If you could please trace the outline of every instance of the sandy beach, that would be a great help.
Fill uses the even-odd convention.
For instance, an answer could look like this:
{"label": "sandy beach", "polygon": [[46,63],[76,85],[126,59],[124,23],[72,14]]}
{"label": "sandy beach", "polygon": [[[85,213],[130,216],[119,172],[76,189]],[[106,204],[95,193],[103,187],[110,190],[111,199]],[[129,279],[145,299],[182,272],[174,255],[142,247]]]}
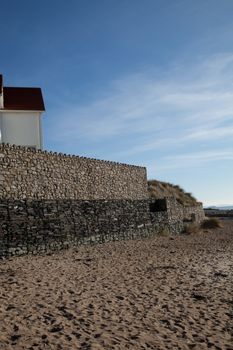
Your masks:
{"label": "sandy beach", "polygon": [[108,243],[96,246],[83,246],[42,256],[22,256],[0,261],[0,350],[45,349],[67,350],[74,349],[212,349],[233,349],[233,312],[233,221],[224,221],[221,229],[173,237],[154,237],[149,239]]}

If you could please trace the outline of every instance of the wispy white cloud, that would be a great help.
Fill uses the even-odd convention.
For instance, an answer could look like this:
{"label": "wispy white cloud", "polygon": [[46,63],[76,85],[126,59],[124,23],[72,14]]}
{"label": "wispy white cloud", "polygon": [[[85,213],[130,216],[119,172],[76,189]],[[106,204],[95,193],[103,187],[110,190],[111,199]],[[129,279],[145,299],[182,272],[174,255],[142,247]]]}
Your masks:
{"label": "wispy white cloud", "polygon": [[175,135],[168,137],[158,137],[158,139],[152,140],[143,143],[117,153],[123,156],[138,154],[145,153],[143,152],[155,150],[167,149],[178,144],[180,145],[194,142],[207,141],[222,139],[226,139],[233,136],[233,125],[229,125],[231,126],[227,126],[221,127],[222,126],[211,128],[211,127],[204,129],[204,131],[202,127],[195,127],[195,129],[185,129],[179,136],[178,131]]}
{"label": "wispy white cloud", "polygon": [[189,134],[187,137],[187,139],[194,140],[209,140],[225,138],[231,136],[232,138],[233,134],[233,125],[228,126],[211,128],[204,130],[198,130],[194,132]]}
{"label": "wispy white cloud", "polygon": [[[65,141],[87,140],[102,141],[110,139],[114,142],[124,135],[132,139],[131,149],[124,149],[123,144],[118,154],[134,154],[173,144],[192,142],[232,136],[233,124],[233,92],[232,85],[233,61],[233,54],[225,54],[209,57],[194,63],[173,66],[167,72],[162,74],[152,69],[146,69],[142,72],[128,76],[113,82],[91,102],[81,106],[64,104],[63,109],[56,113],[57,124],[54,129],[53,138]],[[142,136],[139,144],[133,141],[136,134]],[[230,126],[225,126],[225,122],[232,123]]]}
{"label": "wispy white cloud", "polygon": [[200,161],[201,160],[208,161],[222,159],[226,159],[230,160],[233,159],[233,149],[228,149],[230,150],[220,150],[208,151],[193,153],[183,154],[179,155],[167,156],[166,158],[170,160],[176,160],[174,161],[180,160],[184,161],[189,160],[196,160]]}
{"label": "wispy white cloud", "polygon": [[201,166],[204,164],[211,162],[222,161],[232,161],[233,159],[233,147],[232,149],[214,150],[198,152],[187,153],[183,154],[179,154],[170,156],[166,156],[161,164],[157,168],[157,170],[162,171],[170,169],[174,169],[194,167]]}

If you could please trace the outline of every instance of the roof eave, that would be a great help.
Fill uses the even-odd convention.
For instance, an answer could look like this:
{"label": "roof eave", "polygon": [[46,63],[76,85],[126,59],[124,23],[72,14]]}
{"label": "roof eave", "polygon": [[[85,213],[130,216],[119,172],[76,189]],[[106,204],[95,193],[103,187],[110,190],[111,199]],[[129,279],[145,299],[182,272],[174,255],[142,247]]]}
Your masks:
{"label": "roof eave", "polygon": [[10,109],[0,108],[0,111],[3,112],[37,112],[42,113],[46,111],[44,110],[35,110],[29,109],[31,110],[21,109],[23,110],[19,109]]}

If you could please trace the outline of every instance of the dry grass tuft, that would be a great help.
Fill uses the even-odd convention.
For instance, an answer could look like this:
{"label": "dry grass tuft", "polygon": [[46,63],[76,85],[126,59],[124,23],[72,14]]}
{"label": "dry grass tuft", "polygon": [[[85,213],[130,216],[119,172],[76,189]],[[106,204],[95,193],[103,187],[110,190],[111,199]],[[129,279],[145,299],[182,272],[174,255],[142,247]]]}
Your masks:
{"label": "dry grass tuft", "polygon": [[164,227],[160,229],[157,234],[158,236],[162,236],[166,237],[170,235],[170,231],[169,231],[168,227]]}
{"label": "dry grass tuft", "polygon": [[221,227],[221,225],[220,221],[216,218],[209,218],[211,219],[207,219],[202,222],[201,227],[201,228],[206,229],[212,229]]}
{"label": "dry grass tuft", "polygon": [[200,225],[196,223],[191,223],[189,224],[185,224],[184,226],[183,233],[188,234],[192,234],[200,232]]}

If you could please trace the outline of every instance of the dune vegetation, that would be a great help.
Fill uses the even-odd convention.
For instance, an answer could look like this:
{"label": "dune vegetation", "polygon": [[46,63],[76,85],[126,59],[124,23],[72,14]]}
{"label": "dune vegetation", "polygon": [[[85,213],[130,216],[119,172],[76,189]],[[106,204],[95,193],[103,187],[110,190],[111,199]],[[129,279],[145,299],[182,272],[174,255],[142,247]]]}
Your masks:
{"label": "dune vegetation", "polygon": [[198,203],[195,197],[189,192],[185,192],[185,190],[180,187],[181,186],[170,184],[172,183],[163,182],[156,180],[149,180],[148,183],[148,188],[149,194],[151,198],[175,197],[179,203],[185,206],[187,206],[194,205]]}

